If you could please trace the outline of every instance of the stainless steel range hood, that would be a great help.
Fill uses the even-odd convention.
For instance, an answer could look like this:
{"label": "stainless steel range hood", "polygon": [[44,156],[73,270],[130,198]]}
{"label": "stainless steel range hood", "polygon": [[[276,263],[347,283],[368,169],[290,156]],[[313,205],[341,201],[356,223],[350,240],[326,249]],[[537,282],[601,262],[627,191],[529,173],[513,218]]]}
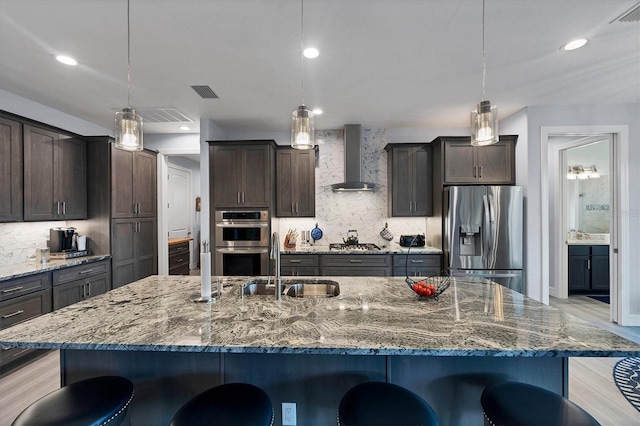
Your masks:
{"label": "stainless steel range hood", "polygon": [[373,191],[375,187],[374,183],[363,182],[361,178],[361,168],[362,164],[361,149],[361,125],[344,125],[344,142],[345,164],[345,182],[333,184],[331,189],[335,192],[359,191],[360,192]]}

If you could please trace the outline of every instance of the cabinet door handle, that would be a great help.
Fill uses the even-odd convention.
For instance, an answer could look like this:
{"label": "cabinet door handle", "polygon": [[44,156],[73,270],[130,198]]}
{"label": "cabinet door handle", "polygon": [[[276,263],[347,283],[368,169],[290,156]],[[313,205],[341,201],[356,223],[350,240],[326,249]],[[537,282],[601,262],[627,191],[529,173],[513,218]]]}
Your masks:
{"label": "cabinet door handle", "polygon": [[420,263],[420,264],[424,262],[421,260],[412,260],[409,262],[414,263]]}
{"label": "cabinet door handle", "polygon": [[474,166],[474,170],[473,175],[474,178],[478,177],[477,174],[477,166]]}
{"label": "cabinet door handle", "polygon": [[24,310],[20,310],[15,312],[14,312],[10,314],[5,315],[1,318],[4,319],[10,318],[21,314],[25,311]]}
{"label": "cabinet door handle", "polygon": [[348,262],[353,263],[362,263],[362,261],[360,260],[351,260]]}
{"label": "cabinet door handle", "polygon": [[295,260],[291,259],[290,261],[289,259],[289,263],[298,264],[302,262],[302,260]]}
{"label": "cabinet door handle", "polygon": [[23,289],[23,286],[19,286],[10,289],[2,290],[2,294],[6,294],[9,293]]}
{"label": "cabinet door handle", "polygon": [[177,263],[181,263],[185,260],[181,258],[182,259],[178,259],[177,262]]}
{"label": "cabinet door handle", "polygon": [[61,209],[60,210],[61,205],[60,207],[60,202],[56,202],[57,209],[57,213],[55,214],[60,215],[60,211]]}
{"label": "cabinet door handle", "polygon": [[245,201],[245,194],[246,193],[242,192],[242,202],[244,205]]}
{"label": "cabinet door handle", "polygon": [[90,297],[91,295],[91,283],[89,283],[91,282],[87,283],[87,296]]}
{"label": "cabinet door handle", "polygon": [[65,215],[66,215],[66,202],[62,202],[62,214]]}
{"label": "cabinet door handle", "polygon": [[479,166],[478,169],[478,177],[481,178],[482,176],[482,166]]}
{"label": "cabinet door handle", "polygon": [[87,274],[93,272],[93,269],[88,269],[90,270],[81,271],[77,274],[79,275],[82,275]]}
{"label": "cabinet door handle", "polygon": [[237,192],[237,204],[240,204],[240,192]]}
{"label": "cabinet door handle", "polygon": [[587,269],[591,269],[591,261],[589,258],[587,261]]}

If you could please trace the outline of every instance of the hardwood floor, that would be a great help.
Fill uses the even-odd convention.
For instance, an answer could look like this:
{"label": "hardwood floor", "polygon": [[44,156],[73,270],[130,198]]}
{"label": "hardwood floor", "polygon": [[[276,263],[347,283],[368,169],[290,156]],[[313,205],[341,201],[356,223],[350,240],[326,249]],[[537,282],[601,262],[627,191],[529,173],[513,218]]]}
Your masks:
{"label": "hardwood floor", "polygon": [[[627,401],[614,384],[612,374],[613,367],[620,358],[570,358],[569,363],[569,399],[585,409],[604,426],[640,425],[640,413]],[[26,366],[0,379],[0,426],[9,425],[18,414],[31,403],[59,387],[60,379],[59,352],[54,351]],[[552,298],[550,305],[598,325],[631,340],[640,343],[640,327],[622,327],[609,323],[608,305],[582,296],[576,296],[566,300]]]}
{"label": "hardwood floor", "polygon": [[[640,425],[640,412],[629,403],[620,392],[614,382],[612,373],[614,365],[622,358],[569,358],[569,399],[586,410],[604,426],[633,425]],[[567,299],[550,298],[550,305],[565,312],[638,343],[640,343],[640,327],[622,327],[610,322],[609,305],[589,298],[585,296],[572,296]]]}

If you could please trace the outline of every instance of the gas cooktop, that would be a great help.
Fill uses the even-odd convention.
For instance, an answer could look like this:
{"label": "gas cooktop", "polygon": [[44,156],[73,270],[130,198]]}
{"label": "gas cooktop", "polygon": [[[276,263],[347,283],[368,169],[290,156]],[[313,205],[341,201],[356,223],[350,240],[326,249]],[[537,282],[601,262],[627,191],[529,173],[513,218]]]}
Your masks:
{"label": "gas cooktop", "polygon": [[371,243],[352,244],[340,243],[330,243],[329,248],[331,250],[340,250],[367,251],[371,251],[380,250],[380,247],[375,244]]}

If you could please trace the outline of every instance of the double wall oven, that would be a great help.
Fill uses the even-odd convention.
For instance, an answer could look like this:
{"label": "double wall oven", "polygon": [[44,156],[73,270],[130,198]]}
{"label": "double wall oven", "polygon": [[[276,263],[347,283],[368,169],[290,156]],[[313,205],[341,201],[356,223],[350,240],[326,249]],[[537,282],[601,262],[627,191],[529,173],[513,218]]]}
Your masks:
{"label": "double wall oven", "polygon": [[215,245],[214,258],[216,275],[243,275],[252,276],[268,274],[270,226],[269,210],[216,210],[215,215]]}

